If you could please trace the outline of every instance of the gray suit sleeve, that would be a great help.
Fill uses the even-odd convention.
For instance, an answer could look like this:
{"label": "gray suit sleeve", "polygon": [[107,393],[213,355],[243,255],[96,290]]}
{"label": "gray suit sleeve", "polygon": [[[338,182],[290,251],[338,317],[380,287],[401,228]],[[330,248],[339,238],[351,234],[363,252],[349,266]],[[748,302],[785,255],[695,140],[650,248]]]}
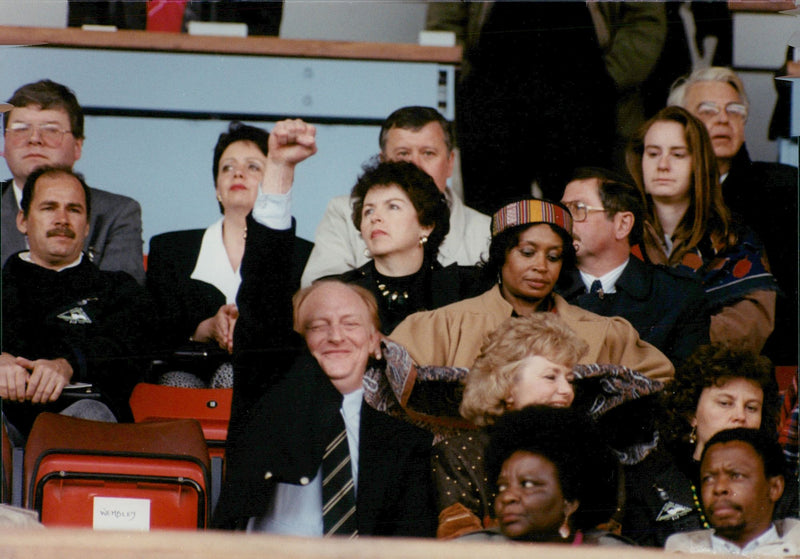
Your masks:
{"label": "gray suit sleeve", "polygon": [[97,196],[93,188],[92,213],[92,231],[86,248],[93,257],[93,261],[101,270],[126,272],[135,278],[140,285],[145,285],[145,276],[143,261],[143,250],[141,208],[138,202],[130,198],[105,192]]}

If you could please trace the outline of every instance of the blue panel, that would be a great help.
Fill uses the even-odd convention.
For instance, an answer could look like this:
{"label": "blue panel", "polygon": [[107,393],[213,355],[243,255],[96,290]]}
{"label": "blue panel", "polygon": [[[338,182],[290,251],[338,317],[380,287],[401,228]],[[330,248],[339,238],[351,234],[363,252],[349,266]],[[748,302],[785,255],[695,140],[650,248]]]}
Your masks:
{"label": "blue panel", "polygon": [[439,71],[438,64],[284,58],[228,55],[115,51],[38,47],[0,48],[0,75],[6,77],[0,89],[0,96],[7,99],[17,85],[46,77],[71,86],[84,106],[186,111],[327,116],[381,119],[400,106],[414,104],[437,106]]}
{"label": "blue panel", "polygon": [[[453,118],[453,68],[436,64],[378,62],[221,55],[36,47],[0,48],[0,99],[7,99],[19,85],[48,78],[72,87],[84,107],[132,110],[258,114],[333,118],[381,120],[400,106],[416,104],[438,107],[449,118]],[[213,147],[228,122],[172,118],[87,116],[85,149],[76,169],[84,173],[90,185],[135,197],[142,204],[145,247],[151,236],[170,230],[205,227],[219,218],[211,173]],[[319,153],[298,168],[293,193],[299,235],[311,240],[330,197],[350,192],[363,163],[378,151],[378,126],[327,125],[318,127]]]}
{"label": "blue panel", "polygon": [[[161,232],[191,228],[204,228],[220,217],[215,197],[212,164],[213,149],[219,134],[227,128],[227,123],[162,119],[142,119],[99,117],[88,117],[86,124],[86,141],[81,159],[74,168],[83,173],[92,186],[127,195],[137,199],[142,206],[145,247],[152,236]],[[355,182],[362,164],[378,151],[378,127],[323,126],[318,128],[318,153],[297,168],[293,193],[293,214],[297,220],[299,235],[311,241],[329,199],[334,196],[348,193]]]}

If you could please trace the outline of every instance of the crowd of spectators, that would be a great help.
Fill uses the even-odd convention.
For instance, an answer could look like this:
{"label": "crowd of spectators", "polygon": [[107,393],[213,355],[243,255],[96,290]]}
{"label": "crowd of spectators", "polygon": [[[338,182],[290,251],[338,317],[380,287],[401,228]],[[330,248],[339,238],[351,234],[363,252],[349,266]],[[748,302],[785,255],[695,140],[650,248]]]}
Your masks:
{"label": "crowd of spectators", "polygon": [[[315,126],[297,119],[277,122],[271,131],[233,121],[216,142],[211,168],[221,219],[204,229],[163,233],[150,240],[148,259],[142,253],[140,208],[135,200],[91,187],[74,169],[84,142],[82,109],[69,87],[47,80],[21,86],[4,105],[4,154],[12,179],[2,183],[2,345],[0,383],[4,428],[21,445],[38,413],[50,411],[101,421],[130,421],[127,399],[137,381],[234,390],[226,454],[226,475],[213,523],[216,528],[311,536],[405,536],[592,545],[638,545],[695,551],[798,553],[797,382],[780,398],[773,365],[797,365],[797,169],[749,159],[743,138],[749,103],[739,76],[724,66],[697,70],[674,85],[667,105],[647,114],[640,87],[656,67],[667,32],[667,14],[660,4],[561,4],[545,13],[554,23],[570,21],[571,33],[540,34],[542,3],[497,3],[432,8],[431,16],[447,22],[469,18],[456,124],[429,107],[405,106],[390,114],[379,131],[379,153],[353,181],[352,194],[331,200],[312,244],[296,236],[292,208],[305,195],[293,188],[295,168],[318,151]],[[466,205],[447,183],[454,171],[456,140],[462,149],[464,184],[486,215]],[[497,53],[523,48],[532,55],[515,59],[511,67],[496,64]],[[631,51],[650,53],[622,73]],[[554,37],[582,48],[577,60]],[[513,22],[521,25],[519,35],[499,33]]]}

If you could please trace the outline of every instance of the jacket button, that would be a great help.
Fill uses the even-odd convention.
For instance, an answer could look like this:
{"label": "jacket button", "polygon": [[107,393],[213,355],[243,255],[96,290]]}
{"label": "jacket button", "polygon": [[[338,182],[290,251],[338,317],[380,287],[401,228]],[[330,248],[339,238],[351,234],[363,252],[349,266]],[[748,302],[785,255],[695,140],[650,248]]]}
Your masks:
{"label": "jacket button", "polygon": [[304,486],[309,484],[310,482],[309,478],[304,476],[305,477],[301,477],[299,481],[300,485]]}
{"label": "jacket button", "polygon": [[272,472],[268,471],[264,474],[264,479],[266,480],[270,479],[273,475]]}

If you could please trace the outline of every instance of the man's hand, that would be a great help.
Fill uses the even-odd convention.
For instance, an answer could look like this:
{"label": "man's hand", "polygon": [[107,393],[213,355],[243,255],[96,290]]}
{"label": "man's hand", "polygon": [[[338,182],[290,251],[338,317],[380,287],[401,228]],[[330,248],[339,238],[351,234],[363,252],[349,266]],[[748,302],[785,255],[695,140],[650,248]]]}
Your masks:
{"label": "man's hand", "polygon": [[317,152],[316,137],[316,127],[298,119],[289,119],[277,122],[270,133],[268,148],[267,164],[261,190],[266,194],[284,194],[289,191],[293,183],[295,166]]}
{"label": "man's hand", "polygon": [[239,315],[238,309],[235,304],[227,304],[221,306],[216,314],[200,323],[191,339],[200,342],[216,341],[221,348],[231,353],[233,349],[233,332],[236,321]]}
{"label": "man's hand", "polygon": [[22,357],[16,357],[16,363],[30,372],[25,398],[36,404],[55,401],[59,398],[63,389],[69,382],[73,374],[73,370],[67,359],[59,358],[51,360],[47,359],[29,360]]}
{"label": "man's hand", "polygon": [[4,352],[0,354],[0,398],[12,401],[25,401],[26,386],[28,381],[29,374],[26,368],[16,363],[16,359],[13,355]]}
{"label": "man's hand", "polygon": [[316,127],[298,119],[288,119],[276,123],[270,133],[268,159],[278,164],[295,165],[313,155],[317,152],[316,139]]}

